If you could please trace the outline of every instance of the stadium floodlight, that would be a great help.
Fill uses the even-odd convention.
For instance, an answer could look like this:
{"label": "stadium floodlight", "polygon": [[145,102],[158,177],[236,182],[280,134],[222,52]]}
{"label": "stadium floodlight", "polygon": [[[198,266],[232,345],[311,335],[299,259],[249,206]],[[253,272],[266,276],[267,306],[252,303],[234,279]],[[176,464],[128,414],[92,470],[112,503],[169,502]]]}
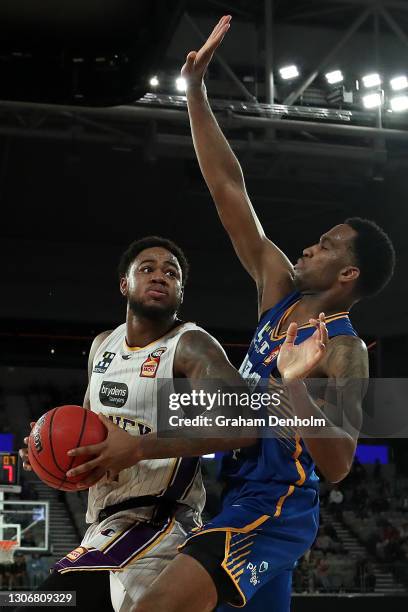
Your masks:
{"label": "stadium floodlight", "polygon": [[379,74],[377,73],[373,73],[368,75],[367,75],[362,78],[363,83],[366,88],[370,88],[375,87],[381,85],[381,78]]}
{"label": "stadium floodlight", "polygon": [[408,109],[408,95],[403,95],[392,98],[390,101],[391,109],[396,112],[400,112],[407,111]]}
{"label": "stadium floodlight", "polygon": [[408,88],[408,80],[407,76],[403,75],[405,76],[400,76],[393,78],[390,82],[391,86],[394,91],[397,91],[402,90]]}
{"label": "stadium floodlight", "polygon": [[187,86],[186,79],[182,77],[178,77],[176,80],[176,87],[179,92],[185,92],[187,88]]}
{"label": "stadium floodlight", "polygon": [[157,76],[153,76],[150,80],[149,82],[151,87],[158,87],[159,85],[159,80]]}
{"label": "stadium floodlight", "polygon": [[299,76],[299,71],[296,65],[291,65],[281,68],[279,71],[282,79],[286,80],[293,79]]}
{"label": "stadium floodlight", "polygon": [[362,100],[364,105],[366,109],[373,109],[381,106],[382,102],[382,98],[381,94],[377,93],[374,93],[363,96]]}
{"label": "stadium floodlight", "polygon": [[327,80],[329,84],[336,84],[341,82],[345,79],[341,70],[336,70],[331,72],[330,72],[325,75]]}

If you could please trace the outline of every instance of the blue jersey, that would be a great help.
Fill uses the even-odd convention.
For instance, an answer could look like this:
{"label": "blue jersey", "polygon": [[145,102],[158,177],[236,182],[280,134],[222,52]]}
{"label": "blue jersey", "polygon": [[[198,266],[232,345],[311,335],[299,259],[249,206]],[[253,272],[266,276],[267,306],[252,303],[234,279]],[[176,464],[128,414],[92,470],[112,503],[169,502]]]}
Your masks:
{"label": "blue jersey", "polygon": [[[258,445],[223,456],[221,475],[227,483],[221,512],[202,527],[191,534],[186,543],[212,532],[224,532],[222,549],[216,551],[221,561],[221,566],[236,588],[225,604],[217,608],[217,612],[225,612],[245,605],[253,612],[269,609],[289,612],[292,569],[298,560],[312,545],[317,533],[319,517],[318,479],[314,471],[314,464],[302,440],[293,428],[274,438],[260,438]],[[277,358],[286,336],[281,329],[301,297],[300,293],[292,293],[262,316],[240,372],[256,392],[280,385]],[[356,335],[346,311],[326,317],[329,338],[339,335]],[[299,328],[296,343],[302,343],[314,333],[314,326],[305,325]],[[291,407],[289,402],[279,402],[278,411],[286,416]]]}
{"label": "blue jersey", "polygon": [[[244,498],[255,510],[278,517],[287,498],[291,496],[291,503],[284,505],[288,512],[295,504],[307,505],[307,499],[315,501],[318,479],[314,471],[314,463],[300,437],[293,432],[293,436],[283,435],[278,437],[261,439],[257,446],[227,454],[222,458],[221,476],[226,482],[226,496],[223,504],[232,504]],[[280,348],[285,340],[287,333],[281,333],[281,329],[294,308],[301,298],[301,294],[295,291],[262,315],[247,354],[240,370],[241,375],[247,380],[251,389],[261,389],[264,385],[269,388],[278,382],[279,376],[277,361]],[[347,311],[327,316],[326,321],[329,337],[341,335],[357,335],[352,326]],[[309,324],[298,327],[296,344],[303,342],[314,333],[315,327]]]}

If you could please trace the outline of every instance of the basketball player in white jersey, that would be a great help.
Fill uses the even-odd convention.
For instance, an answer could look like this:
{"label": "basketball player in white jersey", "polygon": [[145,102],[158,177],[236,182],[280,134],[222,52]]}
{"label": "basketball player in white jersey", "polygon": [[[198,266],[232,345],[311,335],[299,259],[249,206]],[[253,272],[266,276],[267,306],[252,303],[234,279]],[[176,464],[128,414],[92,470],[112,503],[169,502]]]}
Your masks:
{"label": "basketball player in white jersey", "polygon": [[[157,439],[155,433],[157,409],[157,380],[161,378],[218,379],[239,384],[241,379],[216,340],[193,323],[184,323],[177,318],[177,312],[182,302],[188,267],[184,254],[175,244],[162,238],[150,237],[132,243],[122,257],[119,269],[121,294],[127,299],[126,322],[114,330],[102,333],[94,340],[89,357],[89,383],[84,402],[85,407],[101,414],[108,429],[108,436],[105,442],[95,447],[97,458],[70,472],[74,474],[87,472],[79,488],[90,488],[86,520],[90,525],[79,547],[68,554],[55,565],[53,573],[39,590],[75,590],[77,594],[77,608],[81,610],[103,610],[107,600],[98,569],[109,573],[112,604],[116,611],[124,612],[130,610],[153,580],[175,556],[188,531],[199,524],[205,498],[198,457],[204,453],[252,444],[255,439],[201,440]],[[109,462],[103,463],[104,454],[115,458],[115,474],[109,473]],[[26,448],[20,451],[26,469],[30,469]],[[141,443],[135,448],[135,437],[140,437]],[[81,449],[72,450],[72,455],[81,454]]]}

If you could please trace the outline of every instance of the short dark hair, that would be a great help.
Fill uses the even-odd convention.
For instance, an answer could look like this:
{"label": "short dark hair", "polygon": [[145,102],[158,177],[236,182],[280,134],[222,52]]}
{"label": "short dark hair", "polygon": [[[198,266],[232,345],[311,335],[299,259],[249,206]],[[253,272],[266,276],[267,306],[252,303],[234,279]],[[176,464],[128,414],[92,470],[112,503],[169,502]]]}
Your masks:
{"label": "short dark hair", "polygon": [[188,277],[189,269],[189,264],[185,255],[181,248],[173,242],[171,240],[156,236],[148,236],[133,242],[132,242],[120,258],[118,269],[119,278],[125,277],[131,265],[140,252],[146,249],[157,247],[160,247],[165,249],[172,253],[177,259],[182,272],[182,285],[185,286]]}
{"label": "short dark hair", "polygon": [[351,227],[357,234],[352,243],[352,250],[355,258],[355,262],[360,270],[360,276],[358,281],[357,290],[360,297],[370,297],[380,292],[388,283],[393,276],[396,260],[395,250],[391,240],[384,230],[375,223],[374,221],[357,217],[348,218],[344,223]]}

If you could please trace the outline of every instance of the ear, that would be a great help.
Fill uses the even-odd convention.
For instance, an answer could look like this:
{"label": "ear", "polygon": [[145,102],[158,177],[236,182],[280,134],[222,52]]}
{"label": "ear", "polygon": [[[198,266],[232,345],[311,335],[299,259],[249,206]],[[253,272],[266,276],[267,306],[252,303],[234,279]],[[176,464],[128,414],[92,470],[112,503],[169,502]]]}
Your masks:
{"label": "ear", "polygon": [[340,271],[339,278],[340,282],[346,283],[347,282],[356,282],[360,275],[360,269],[357,267],[353,266],[349,266],[345,268],[344,268]]}
{"label": "ear", "polygon": [[127,297],[128,291],[128,284],[127,277],[122,277],[120,280],[120,291],[122,295],[122,296]]}

